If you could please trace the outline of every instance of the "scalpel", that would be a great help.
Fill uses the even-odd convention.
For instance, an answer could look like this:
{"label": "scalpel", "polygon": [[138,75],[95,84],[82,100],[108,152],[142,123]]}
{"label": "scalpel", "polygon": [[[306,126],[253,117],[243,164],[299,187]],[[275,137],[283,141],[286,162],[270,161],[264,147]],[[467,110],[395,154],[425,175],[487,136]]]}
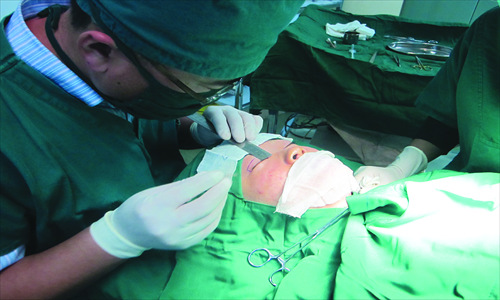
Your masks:
{"label": "scalpel", "polygon": [[[268,158],[272,155],[255,144],[248,141],[242,143],[238,143],[230,138],[229,142],[237,146],[245,151],[251,155],[254,156],[260,160],[263,160]],[[199,125],[209,130],[214,133],[216,133],[215,129],[212,124],[209,123],[206,118],[201,115],[197,113],[195,113],[187,117]]]}

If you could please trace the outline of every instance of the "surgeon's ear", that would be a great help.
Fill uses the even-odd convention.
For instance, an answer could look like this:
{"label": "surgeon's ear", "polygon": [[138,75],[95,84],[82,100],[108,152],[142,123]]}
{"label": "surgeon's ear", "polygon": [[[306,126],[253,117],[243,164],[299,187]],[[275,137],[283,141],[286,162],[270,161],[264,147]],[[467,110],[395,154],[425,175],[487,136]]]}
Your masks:
{"label": "surgeon's ear", "polygon": [[78,48],[81,52],[88,68],[95,72],[105,72],[109,69],[112,62],[113,56],[118,50],[114,41],[109,35],[99,31],[86,31],[81,33],[77,40]]}

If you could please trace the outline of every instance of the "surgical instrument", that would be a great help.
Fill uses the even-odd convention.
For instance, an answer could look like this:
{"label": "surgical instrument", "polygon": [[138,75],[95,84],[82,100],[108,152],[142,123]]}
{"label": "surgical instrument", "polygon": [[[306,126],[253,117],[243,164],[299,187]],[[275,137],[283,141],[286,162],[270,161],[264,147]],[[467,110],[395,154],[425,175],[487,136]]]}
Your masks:
{"label": "surgical instrument", "polygon": [[398,67],[401,67],[400,61],[399,57],[398,57],[394,55],[393,54],[393,59],[394,59]]}
{"label": "surgical instrument", "polygon": [[[290,270],[286,265],[295,255],[301,251],[306,247],[316,238],[326,230],[336,223],[345,216],[349,213],[349,209],[347,208],[336,216],[323,226],[317,230],[313,233],[305,237],[277,255],[272,254],[271,251],[266,248],[258,248],[250,252],[247,259],[249,264],[253,267],[257,268],[261,267],[265,265],[272,260],[275,260],[282,266],[276,270],[269,275],[269,280],[272,285],[276,287],[278,285],[274,282],[273,278],[277,273],[282,272],[284,277]],[[255,253],[261,253],[264,257],[268,257],[260,264],[252,262],[252,258]],[[286,258],[283,257],[286,253],[297,247],[299,247],[296,251]]]}
{"label": "surgical instrument", "polygon": [[360,33],[355,31],[348,31],[344,33],[343,39],[343,43],[346,44],[351,44],[349,45],[357,44],[359,40]]}
{"label": "surgical instrument", "polygon": [[414,65],[413,68],[415,68],[426,71],[432,70],[433,69],[429,66],[424,65],[418,56],[415,56],[416,62],[417,60],[417,65]]}
{"label": "surgical instrument", "polygon": [[350,54],[351,52],[351,59],[354,59],[355,58],[354,55],[357,51],[356,52],[354,44],[352,44],[350,49],[349,50]]}
{"label": "surgical instrument", "polygon": [[336,41],[333,41],[329,38],[327,38],[326,41],[332,48],[336,48]]}
{"label": "surgical instrument", "polygon": [[408,42],[421,43],[429,43],[438,44],[439,42],[435,40],[419,40],[412,37],[405,37],[388,35],[384,35],[385,38],[388,38],[400,41]]}
{"label": "surgical instrument", "polygon": [[371,57],[369,61],[370,63],[374,63],[375,60],[377,56],[378,52],[379,51],[375,51]]}
{"label": "surgical instrument", "polygon": [[[230,138],[229,142],[237,146],[251,155],[254,156],[260,160],[264,160],[270,157],[272,155],[263,149],[252,143],[248,141],[244,141],[243,143],[238,143]],[[187,117],[199,125],[212,132],[215,134],[215,129],[212,124],[207,121],[205,117],[197,113],[195,113]]]}

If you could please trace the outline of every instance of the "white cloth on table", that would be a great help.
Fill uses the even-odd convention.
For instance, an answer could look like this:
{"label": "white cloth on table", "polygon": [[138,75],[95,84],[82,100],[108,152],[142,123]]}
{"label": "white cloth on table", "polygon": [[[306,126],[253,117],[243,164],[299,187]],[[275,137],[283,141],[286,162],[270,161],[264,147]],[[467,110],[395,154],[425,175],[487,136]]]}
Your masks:
{"label": "white cloth on table", "polygon": [[327,34],[331,36],[339,38],[343,38],[345,32],[351,31],[355,31],[359,33],[359,40],[366,40],[372,38],[375,34],[375,30],[361,23],[357,20],[344,24],[340,23],[332,24],[327,23],[325,27]]}

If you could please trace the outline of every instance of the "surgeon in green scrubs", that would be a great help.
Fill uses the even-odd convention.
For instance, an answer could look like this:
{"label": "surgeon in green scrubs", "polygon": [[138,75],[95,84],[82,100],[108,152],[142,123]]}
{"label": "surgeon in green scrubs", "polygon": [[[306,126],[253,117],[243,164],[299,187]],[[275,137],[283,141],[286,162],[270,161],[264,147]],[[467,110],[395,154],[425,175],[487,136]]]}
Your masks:
{"label": "surgeon in green scrubs", "polygon": [[73,295],[129,259],[163,250],[185,249],[203,240],[218,224],[231,182],[221,171],[206,172],[175,183],[170,183],[185,165],[177,149],[188,144],[198,147],[212,145],[230,137],[240,142],[254,139],[263,124],[261,118],[229,107],[208,107],[203,114],[214,124],[219,135],[215,137],[183,118],[210,103],[232,88],[239,79],[255,70],[262,61],[279,34],[296,14],[303,1],[180,1],[52,0],[48,1],[23,1],[15,12],[2,21],[0,72],[1,87],[0,164],[0,297],[5,298],[49,298]]}
{"label": "surgeon in green scrubs", "polygon": [[387,167],[363,167],[356,173],[356,177],[362,184],[371,184],[376,177],[378,184],[385,184],[417,173],[425,169],[428,161],[446,153],[458,144],[460,145],[460,152],[446,168],[453,170],[472,172],[500,172],[500,82],[498,74],[500,65],[500,8],[496,7],[480,16],[471,26],[457,44],[447,62],[419,96],[415,105],[429,115],[420,132],[408,147]]}

